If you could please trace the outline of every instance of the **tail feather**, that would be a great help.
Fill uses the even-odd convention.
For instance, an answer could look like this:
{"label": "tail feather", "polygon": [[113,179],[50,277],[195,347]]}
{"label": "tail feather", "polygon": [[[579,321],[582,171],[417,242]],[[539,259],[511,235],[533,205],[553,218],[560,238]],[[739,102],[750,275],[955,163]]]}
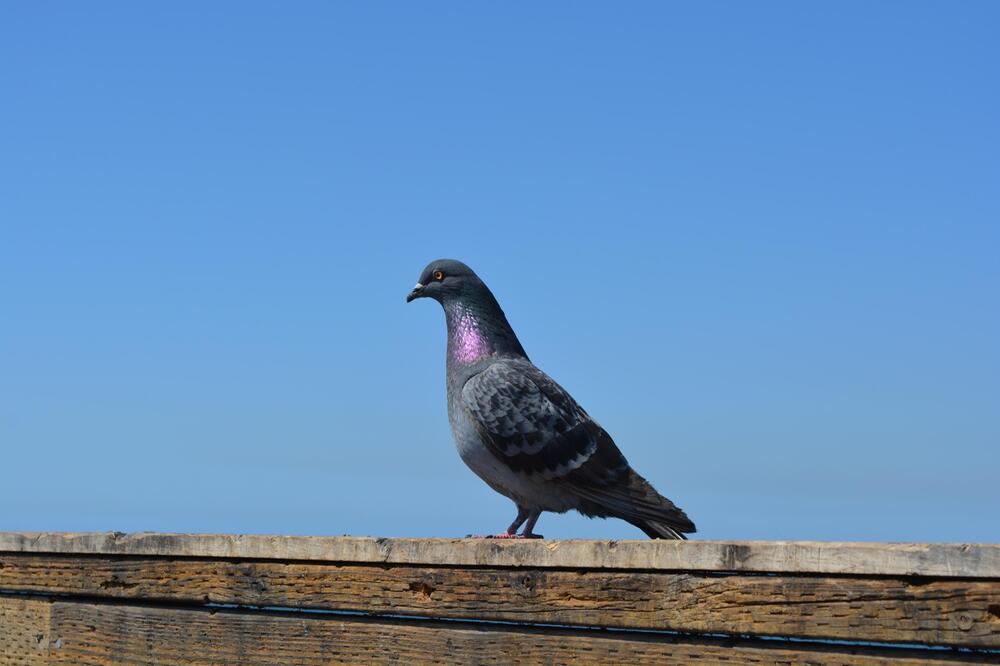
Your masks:
{"label": "tail feather", "polygon": [[584,500],[579,509],[586,516],[615,517],[625,520],[639,528],[651,538],[686,539],[684,533],[696,533],[696,527],[684,512],[672,502],[658,493],[646,480],[630,468],[626,477],[619,482],[604,486],[588,485],[574,487],[575,492]]}
{"label": "tail feather", "polygon": [[687,540],[687,536],[682,532],[664,523],[660,523],[652,521],[645,521],[625,518],[627,521],[640,529],[648,536],[653,539],[662,539]]}

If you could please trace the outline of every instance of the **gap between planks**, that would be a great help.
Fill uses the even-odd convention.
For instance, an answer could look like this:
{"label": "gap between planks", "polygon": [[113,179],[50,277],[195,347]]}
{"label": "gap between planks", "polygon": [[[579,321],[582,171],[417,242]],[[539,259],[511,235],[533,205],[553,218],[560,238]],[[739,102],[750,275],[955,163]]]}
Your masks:
{"label": "gap between planks", "polygon": [[692,663],[725,664],[840,666],[945,666],[970,663],[1000,663],[1000,656],[940,651],[734,640],[701,639],[572,630],[490,626],[334,616],[320,617],[291,613],[178,609],[0,597],[0,665],[39,666],[66,664],[97,666],[127,666],[154,663],[164,666],[196,666],[209,663],[221,666],[260,666],[277,663],[294,663],[309,666],[334,663],[411,663],[474,664],[548,663],[582,665],[614,663],[679,665]]}
{"label": "gap between planks", "polygon": [[538,623],[628,629],[940,645],[1000,649],[1000,583],[981,580],[923,579],[915,583],[905,579],[787,575],[705,575],[697,573],[434,567],[403,565],[348,565],[308,562],[244,561],[54,555],[0,554],[0,590],[24,593],[72,595],[80,597],[201,604],[208,603],[492,621]]}

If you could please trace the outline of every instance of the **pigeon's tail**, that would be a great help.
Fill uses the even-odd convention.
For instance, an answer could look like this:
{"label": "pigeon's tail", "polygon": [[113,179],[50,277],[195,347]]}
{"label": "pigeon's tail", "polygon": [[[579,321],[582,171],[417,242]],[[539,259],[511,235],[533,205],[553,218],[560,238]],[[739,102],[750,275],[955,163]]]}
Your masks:
{"label": "pigeon's tail", "polygon": [[687,538],[683,532],[680,532],[669,525],[652,521],[647,521],[632,519],[625,519],[629,522],[640,529],[652,539],[663,539],[686,540]]}
{"label": "pigeon's tail", "polygon": [[684,533],[696,533],[696,527],[686,514],[672,502],[658,493],[646,480],[630,468],[626,478],[614,485],[575,487],[576,491],[584,501],[579,510],[587,516],[616,517],[635,525],[651,538],[676,539],[686,539]]}

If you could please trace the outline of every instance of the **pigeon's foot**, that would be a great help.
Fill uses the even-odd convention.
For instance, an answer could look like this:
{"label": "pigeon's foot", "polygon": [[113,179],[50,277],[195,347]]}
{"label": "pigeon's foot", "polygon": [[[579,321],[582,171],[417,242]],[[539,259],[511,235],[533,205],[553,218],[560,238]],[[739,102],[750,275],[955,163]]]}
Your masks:
{"label": "pigeon's foot", "polygon": [[[536,522],[541,514],[541,510],[530,510],[522,506],[518,505],[518,514],[514,521],[505,532],[492,535],[467,535],[467,537],[474,538],[507,539],[543,539],[543,535],[535,534],[533,530]],[[519,535],[517,530],[524,524],[524,528]]]}

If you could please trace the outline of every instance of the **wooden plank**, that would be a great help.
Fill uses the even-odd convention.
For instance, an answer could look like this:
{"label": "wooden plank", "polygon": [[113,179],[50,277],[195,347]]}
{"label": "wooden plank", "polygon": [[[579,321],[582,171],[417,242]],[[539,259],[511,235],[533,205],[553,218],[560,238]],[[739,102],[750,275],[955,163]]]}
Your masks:
{"label": "wooden plank", "polygon": [[294,536],[133,533],[0,533],[0,551],[45,553],[147,555],[325,561],[334,562],[490,566],[680,570],[922,576],[1000,579],[1000,544],[908,544],[809,542],[636,541],[439,539],[391,539],[367,537],[314,537]]}
{"label": "wooden plank", "polygon": [[[31,647],[18,644],[6,658],[10,664],[71,664],[75,666],[191,666],[209,664],[217,666],[272,666],[280,664],[315,665],[369,663],[495,664],[532,663],[587,665],[608,664],[688,664],[844,666],[949,666],[973,663],[1000,663],[998,655],[771,642],[695,640],[682,637],[604,632],[377,619],[309,614],[220,611],[31,600],[22,600],[34,617],[50,617],[47,659],[39,662]],[[0,598],[0,608],[10,601]]]}
{"label": "wooden plank", "polygon": [[43,666],[48,663],[50,615],[52,604],[24,598],[0,596],[0,666]]}
{"label": "wooden plank", "polygon": [[949,579],[939,580],[813,576],[545,570],[445,567],[343,565],[303,562],[244,561],[45,555],[0,554],[0,590],[127,599],[317,609],[446,618],[492,620],[621,628],[957,646],[1000,649],[1000,581]]}

